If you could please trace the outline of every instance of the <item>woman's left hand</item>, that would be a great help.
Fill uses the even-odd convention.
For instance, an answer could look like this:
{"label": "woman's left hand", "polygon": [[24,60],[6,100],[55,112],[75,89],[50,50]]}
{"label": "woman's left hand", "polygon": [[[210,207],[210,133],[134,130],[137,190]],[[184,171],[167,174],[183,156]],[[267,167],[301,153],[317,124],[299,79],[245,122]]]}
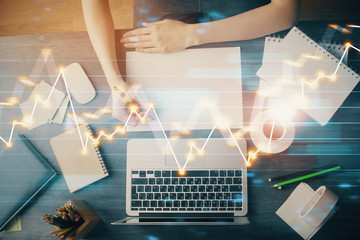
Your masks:
{"label": "woman's left hand", "polygon": [[166,53],[178,51],[182,50],[196,44],[194,38],[194,33],[191,24],[187,24],[180,21],[174,20],[167,19],[157,22],[149,23],[145,23],[143,28],[139,28],[128,32],[124,34],[122,40],[121,38],[121,43],[124,43],[124,47],[129,48],[135,48],[135,50],[139,52],[150,53]]}

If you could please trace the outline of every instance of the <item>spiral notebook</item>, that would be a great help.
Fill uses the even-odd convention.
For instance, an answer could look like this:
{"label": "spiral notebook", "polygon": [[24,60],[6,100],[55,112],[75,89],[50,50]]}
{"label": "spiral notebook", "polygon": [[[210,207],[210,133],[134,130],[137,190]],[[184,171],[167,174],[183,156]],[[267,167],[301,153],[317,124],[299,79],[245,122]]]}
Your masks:
{"label": "spiral notebook", "polygon": [[[257,74],[271,86],[278,94],[286,99],[291,101],[321,125],[325,125],[331,118],[339,108],[360,80],[358,74],[353,71],[336,57],[309,37],[295,26],[282,41],[275,39],[271,40],[279,43],[269,47],[264,52],[271,51],[271,54],[264,54],[263,66],[260,69]],[[335,80],[325,76],[331,76],[335,73]],[[320,73],[323,77],[319,78]]]}
{"label": "spiral notebook", "polygon": [[[271,63],[272,58],[278,46],[282,42],[283,38],[275,36],[269,36],[265,38],[263,61],[266,64]],[[327,51],[339,59],[341,58],[346,48],[344,45],[337,43],[324,42],[320,42],[319,45],[321,46]],[[343,63],[347,64],[348,58],[348,52],[346,52],[344,57],[343,59]]]}
{"label": "spiral notebook", "polygon": [[[276,55],[276,50],[278,46],[282,42],[283,38],[276,36],[269,36],[265,38],[263,61],[263,66],[271,64],[276,64],[276,61],[273,62],[274,58],[274,55]],[[268,98],[263,94],[257,94],[255,99],[254,106],[251,119],[252,119],[264,109],[273,106],[282,102],[283,100],[280,98]],[[340,59],[344,53],[343,62],[346,64],[348,60],[348,51],[344,55],[345,46],[341,44],[337,43],[323,42],[318,43],[328,51],[336,57]],[[258,91],[262,93],[274,88],[274,86],[272,86],[264,80],[260,79],[259,87]]]}
{"label": "spiral notebook", "polygon": [[[70,192],[74,192],[109,175],[102,158],[98,148],[93,143],[90,139],[88,142],[86,152],[83,152],[83,147],[77,130],[76,128],[67,131],[51,139],[50,143],[68,187]],[[87,135],[92,136],[92,132],[88,125],[80,125],[80,131],[85,141]]]}

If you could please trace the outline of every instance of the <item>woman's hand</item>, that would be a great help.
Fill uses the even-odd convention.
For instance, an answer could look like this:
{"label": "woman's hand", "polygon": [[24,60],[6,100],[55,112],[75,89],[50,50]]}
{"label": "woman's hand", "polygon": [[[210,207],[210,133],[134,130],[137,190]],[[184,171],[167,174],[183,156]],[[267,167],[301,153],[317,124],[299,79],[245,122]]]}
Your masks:
{"label": "woman's hand", "polygon": [[167,19],[158,22],[150,23],[146,23],[143,28],[139,28],[128,32],[124,34],[121,40],[126,48],[135,48],[135,50],[139,52],[150,53],[167,53],[172,52],[179,51],[194,45],[197,45],[196,34],[194,34],[194,30],[191,24],[187,24],[180,21]]}
{"label": "woman's hand", "polygon": [[141,116],[143,116],[142,110],[140,103],[136,100],[136,92],[130,87],[124,88],[124,84],[118,85],[114,84],[110,85],[112,92],[112,99],[113,103],[112,116],[130,126],[136,126],[140,120],[139,116],[136,115],[135,110]]}

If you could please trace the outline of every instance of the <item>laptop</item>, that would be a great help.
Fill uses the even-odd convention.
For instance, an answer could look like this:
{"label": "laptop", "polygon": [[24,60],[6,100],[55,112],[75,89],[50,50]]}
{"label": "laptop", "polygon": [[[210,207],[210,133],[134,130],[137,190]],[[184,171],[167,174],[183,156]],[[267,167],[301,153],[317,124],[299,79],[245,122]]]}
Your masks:
{"label": "laptop", "polygon": [[[126,224],[135,225],[188,224],[206,225],[211,224],[241,225],[249,223],[247,218],[241,217],[247,215],[247,171],[245,162],[237,148],[228,144],[229,139],[217,138],[211,138],[207,143],[203,153],[194,152],[191,159],[186,163],[190,148],[189,139],[170,139],[168,144],[166,139],[155,139],[133,139],[128,142],[127,147],[126,207],[127,217],[113,223],[113,225],[122,225]],[[238,144],[244,154],[246,151],[246,140],[241,139]],[[206,139],[197,139],[191,142],[200,147],[205,144]],[[183,167],[186,162],[185,172],[181,173],[179,169]],[[173,152],[177,154],[175,158]]]}

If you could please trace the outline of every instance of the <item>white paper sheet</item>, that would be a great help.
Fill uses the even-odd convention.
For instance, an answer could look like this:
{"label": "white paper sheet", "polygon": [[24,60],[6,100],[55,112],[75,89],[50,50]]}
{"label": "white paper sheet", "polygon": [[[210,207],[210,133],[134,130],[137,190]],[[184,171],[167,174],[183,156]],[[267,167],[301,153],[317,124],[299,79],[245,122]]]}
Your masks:
{"label": "white paper sheet", "polygon": [[[28,125],[28,129],[30,130],[50,121],[54,115],[57,111],[65,96],[66,95],[55,88],[49,100],[46,105],[39,102],[38,103],[35,109],[34,114],[32,119],[30,119],[31,124]],[[37,99],[40,97],[42,101],[46,102],[47,99],[53,87],[45,82],[43,81],[35,87],[33,91],[28,100],[20,104],[21,109],[24,117],[24,119],[28,119],[31,115]]]}
{"label": "white paper sheet", "polygon": [[[284,39],[273,50],[271,56],[267,56],[265,63],[258,72],[259,76],[277,89],[281,88],[278,94],[284,97],[287,101],[292,101],[300,108],[321,125],[325,125],[335,113],[360,80],[359,76],[344,64],[341,64],[336,73],[336,79],[334,80],[324,77],[317,81],[320,73],[327,76],[331,76],[337,68],[338,64],[338,59],[333,56],[298,29],[295,26]],[[312,83],[303,85],[303,82]],[[318,84],[310,85],[315,82]]]}
{"label": "white paper sheet", "polygon": [[[231,128],[240,128],[243,124],[242,95],[241,60],[239,47],[232,47],[228,48],[220,48],[190,49],[175,53],[167,54],[146,54],[135,52],[127,52],[127,81],[134,84],[140,84],[145,93],[146,97],[149,101],[153,102],[162,124],[165,130],[178,130],[211,129],[217,120],[226,121]],[[156,131],[160,130],[158,123],[154,121],[147,124],[134,127],[129,127],[127,131]]]}

